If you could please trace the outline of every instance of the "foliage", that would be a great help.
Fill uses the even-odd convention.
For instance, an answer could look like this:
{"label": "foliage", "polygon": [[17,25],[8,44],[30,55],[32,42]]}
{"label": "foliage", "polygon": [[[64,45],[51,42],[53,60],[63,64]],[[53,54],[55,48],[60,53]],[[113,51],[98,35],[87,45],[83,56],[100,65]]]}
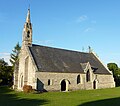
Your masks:
{"label": "foliage", "polygon": [[5,87],[0,87],[0,105],[3,106],[36,106],[120,106],[120,87],[115,88],[111,89],[107,89],[93,90],[82,90],[70,92],[50,92],[38,94],[32,94],[34,93],[25,94],[27,93],[13,91]]}
{"label": "foliage", "polygon": [[0,59],[0,85],[11,85],[12,79],[13,73],[12,75],[13,71],[11,66],[7,66],[9,65],[3,60],[5,59]]}
{"label": "foliage", "polygon": [[107,66],[109,69],[109,70],[113,72],[117,70],[118,68],[117,64],[115,63],[108,63]]}
{"label": "foliage", "polygon": [[110,71],[112,71],[113,75],[116,85],[116,86],[120,86],[120,69],[116,63],[108,63],[107,66]]}
{"label": "foliage", "polygon": [[[9,85],[12,85],[13,83],[13,79],[12,81],[13,77],[13,71],[16,70],[17,70],[19,62],[19,61],[18,57],[20,52],[21,46],[19,44],[18,42],[12,51],[14,53],[11,53],[11,57],[10,61],[12,65],[12,67],[9,66],[10,69],[11,67],[10,75],[9,73],[10,77],[8,80],[11,79],[9,83]],[[16,67],[15,68],[15,66],[16,66]],[[7,76],[7,78],[8,78],[8,77]]]}
{"label": "foliage", "polygon": [[7,85],[12,86],[13,82],[13,72],[15,64],[18,59],[18,57],[20,50],[21,47],[20,46],[18,42],[14,48],[13,53],[11,53],[11,57],[10,61],[13,66],[8,66],[8,63],[5,62],[4,59],[0,59],[0,85]]}
{"label": "foliage", "polygon": [[24,85],[23,87],[23,91],[26,93],[29,93],[33,91],[32,86],[28,85]]}
{"label": "foliage", "polygon": [[10,61],[14,68],[16,62],[18,59],[18,58],[20,51],[21,47],[18,42],[12,51],[14,53],[11,53],[11,57]]}

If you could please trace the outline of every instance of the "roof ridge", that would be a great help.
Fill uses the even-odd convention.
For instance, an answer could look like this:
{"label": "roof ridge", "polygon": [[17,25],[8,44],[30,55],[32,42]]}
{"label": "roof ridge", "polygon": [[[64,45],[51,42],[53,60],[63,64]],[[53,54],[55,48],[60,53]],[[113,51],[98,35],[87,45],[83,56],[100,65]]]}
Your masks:
{"label": "roof ridge", "polygon": [[48,48],[60,50],[72,52],[82,53],[86,54],[90,54],[92,53],[78,51],[77,50],[73,50],[62,48],[54,47],[46,46],[42,45],[32,44],[32,46],[38,46]]}

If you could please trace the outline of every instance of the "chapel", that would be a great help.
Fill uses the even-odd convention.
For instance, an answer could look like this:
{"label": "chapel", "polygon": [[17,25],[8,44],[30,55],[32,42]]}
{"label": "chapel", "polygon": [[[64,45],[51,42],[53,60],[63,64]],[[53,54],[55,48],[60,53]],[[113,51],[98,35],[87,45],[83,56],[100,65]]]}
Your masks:
{"label": "chapel", "polygon": [[16,66],[15,70],[14,71],[14,89],[21,90],[23,90],[23,86],[26,85],[31,85],[33,89],[35,89],[39,91],[67,91],[85,89],[93,89],[110,88],[115,87],[115,84],[114,79],[112,73],[107,69],[101,61],[92,51],[90,52],[82,52],[70,50],[67,50],[59,48],[50,47],[41,45],[33,44],[32,41],[32,35],[33,37],[32,30],[32,25],[30,17],[30,9],[28,9],[28,11],[25,24],[24,25],[22,37],[22,43],[21,50],[19,56],[19,62]]}

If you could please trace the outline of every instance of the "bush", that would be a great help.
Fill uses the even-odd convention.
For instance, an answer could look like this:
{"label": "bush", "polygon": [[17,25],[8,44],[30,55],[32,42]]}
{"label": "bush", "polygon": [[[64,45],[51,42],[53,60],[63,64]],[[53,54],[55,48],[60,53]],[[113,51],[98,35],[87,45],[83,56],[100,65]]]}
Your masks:
{"label": "bush", "polygon": [[25,93],[29,93],[33,91],[32,86],[30,85],[24,85],[23,88],[23,90]]}

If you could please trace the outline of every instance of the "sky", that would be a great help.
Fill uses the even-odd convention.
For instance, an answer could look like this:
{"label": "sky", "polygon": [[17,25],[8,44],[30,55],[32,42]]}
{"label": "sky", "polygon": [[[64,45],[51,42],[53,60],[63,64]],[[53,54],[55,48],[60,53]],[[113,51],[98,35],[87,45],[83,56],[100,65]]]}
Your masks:
{"label": "sky", "polygon": [[31,20],[33,27],[33,43],[36,44],[53,47],[66,49],[85,52],[88,52],[88,46],[90,46],[100,59],[106,65],[111,62],[117,63],[119,67],[120,65],[120,47],[119,49],[120,41],[120,0],[0,0],[0,58],[2,58],[9,63],[10,54],[11,54],[13,49],[18,42],[19,42],[20,46],[22,42],[22,33],[23,27],[25,22],[28,9],[30,3]]}

